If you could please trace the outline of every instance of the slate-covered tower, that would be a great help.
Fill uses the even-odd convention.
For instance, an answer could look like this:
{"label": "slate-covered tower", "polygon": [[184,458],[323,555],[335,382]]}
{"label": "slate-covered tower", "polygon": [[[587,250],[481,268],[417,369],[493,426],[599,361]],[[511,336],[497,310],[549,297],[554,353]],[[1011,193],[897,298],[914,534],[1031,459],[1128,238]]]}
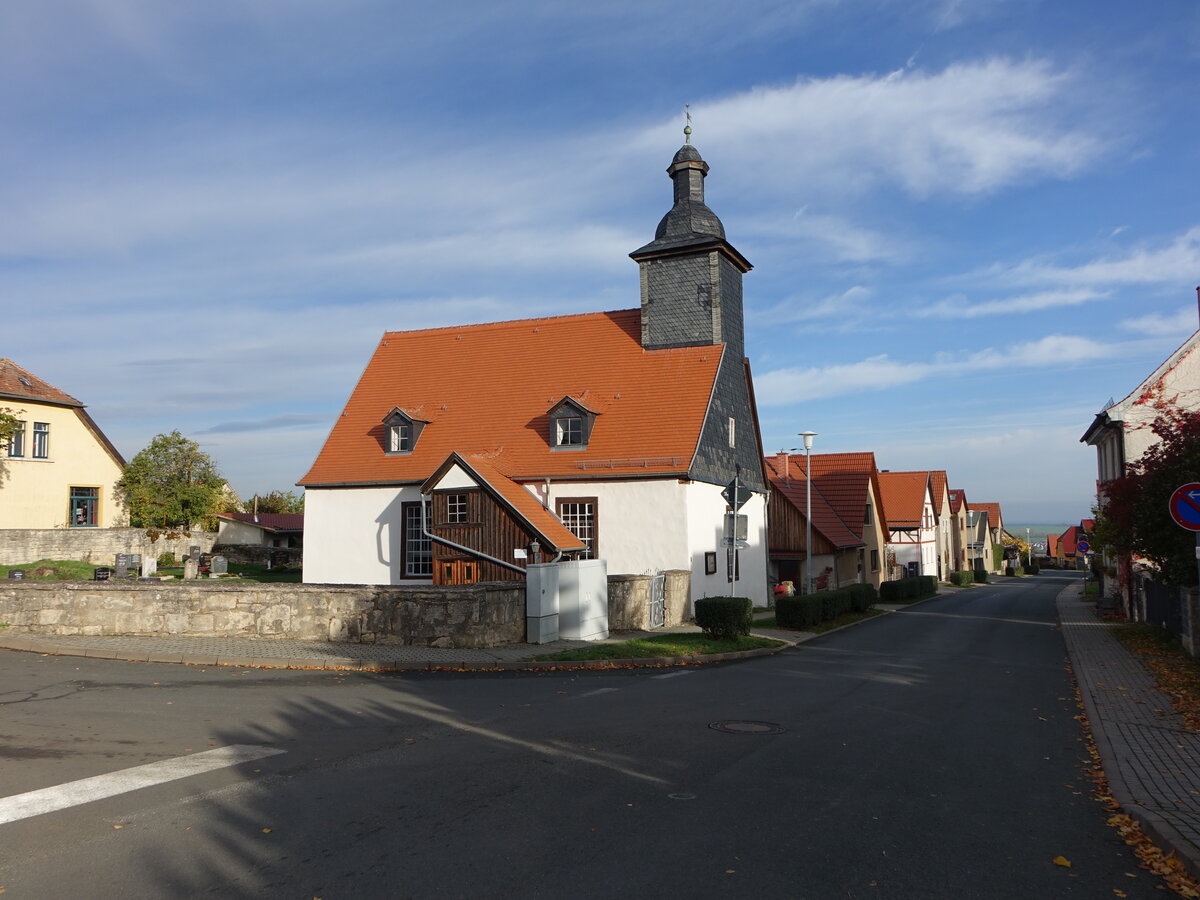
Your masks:
{"label": "slate-covered tower", "polygon": [[766,492],[756,417],[750,394],[749,371],[745,358],[742,277],[752,266],[727,240],[721,220],[705,204],[704,183],[709,167],[689,140],[676,153],[667,172],[674,184],[674,204],[657,226],[654,240],[630,254],[640,267],[641,303],[641,344],[646,350],[725,344],[725,349],[712,400],[690,476],[709,483],[725,484],[737,474],[752,490]]}
{"label": "slate-covered tower", "polygon": [[630,254],[640,267],[642,345],[648,349],[725,343],[739,361],[744,355],[742,293],[742,276],[752,266],[726,239],[722,223],[704,202],[704,180],[709,168],[695,147],[687,142],[675,155],[667,172],[674,182],[674,205],[657,226],[654,240]]}

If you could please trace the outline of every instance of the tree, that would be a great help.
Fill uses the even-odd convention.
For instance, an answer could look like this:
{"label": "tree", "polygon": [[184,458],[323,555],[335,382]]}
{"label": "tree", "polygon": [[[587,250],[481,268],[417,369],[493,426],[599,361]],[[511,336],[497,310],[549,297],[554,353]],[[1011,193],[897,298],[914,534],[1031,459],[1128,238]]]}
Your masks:
{"label": "tree", "polygon": [[302,513],[304,509],[304,498],[303,494],[298,495],[291,491],[274,490],[266,495],[255,495],[245,502],[246,512],[273,513]]}
{"label": "tree", "polygon": [[0,408],[0,449],[6,449],[12,439],[21,429],[21,422],[17,417],[15,411],[9,408]]}
{"label": "tree", "polygon": [[214,514],[221,512],[225,499],[226,482],[219,474],[214,461],[196,442],[183,437],[177,429],[168,435],[159,434],[128,463],[118,485],[130,515],[131,526],[148,528],[200,525],[211,530],[215,525]]}
{"label": "tree", "polygon": [[1169,513],[1168,502],[1173,492],[1182,485],[1196,480],[1200,469],[1200,413],[1167,409],[1150,425],[1158,439],[1138,460],[1127,465],[1125,475],[1104,485],[1094,537],[1105,548],[1124,558],[1139,557],[1156,566],[1165,582],[1176,585],[1194,585],[1197,579],[1194,534],[1176,524]]}

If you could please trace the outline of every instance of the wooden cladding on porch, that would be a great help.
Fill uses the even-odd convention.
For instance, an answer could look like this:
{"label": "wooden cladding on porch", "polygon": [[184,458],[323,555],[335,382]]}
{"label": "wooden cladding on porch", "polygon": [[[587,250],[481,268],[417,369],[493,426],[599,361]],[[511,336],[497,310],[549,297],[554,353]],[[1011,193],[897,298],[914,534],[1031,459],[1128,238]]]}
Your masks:
{"label": "wooden cladding on porch", "polygon": [[[510,515],[490,494],[478,489],[466,490],[435,491],[432,497],[432,533],[438,537],[523,568],[531,560],[514,558],[513,550],[527,549],[534,539],[534,535]],[[434,541],[433,546],[433,571],[435,584],[458,583],[469,576],[471,581],[495,581],[516,580],[524,577],[515,571]],[[460,497],[466,500],[466,522],[451,522],[451,511],[461,510]]]}

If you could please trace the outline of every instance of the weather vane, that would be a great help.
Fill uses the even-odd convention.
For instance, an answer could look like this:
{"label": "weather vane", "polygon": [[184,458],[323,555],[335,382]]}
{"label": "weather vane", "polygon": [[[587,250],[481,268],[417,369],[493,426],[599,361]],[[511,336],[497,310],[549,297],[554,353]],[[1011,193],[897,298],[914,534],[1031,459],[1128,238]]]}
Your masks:
{"label": "weather vane", "polygon": [[685,104],[685,126],[684,130],[685,140],[685,144],[690,144],[690,137],[692,133],[691,123],[692,119],[690,112],[690,104]]}

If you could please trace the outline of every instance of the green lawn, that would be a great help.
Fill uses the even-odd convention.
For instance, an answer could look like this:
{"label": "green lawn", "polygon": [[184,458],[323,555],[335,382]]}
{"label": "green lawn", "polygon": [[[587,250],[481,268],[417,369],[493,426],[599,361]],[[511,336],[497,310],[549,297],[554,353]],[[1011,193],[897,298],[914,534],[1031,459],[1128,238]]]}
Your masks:
{"label": "green lawn", "polygon": [[583,648],[536,656],[534,660],[557,661],[619,659],[676,656],[683,657],[714,654],[780,646],[782,642],[767,638],[744,636],[734,640],[713,640],[700,633],[668,633],[616,643],[602,643]]}

